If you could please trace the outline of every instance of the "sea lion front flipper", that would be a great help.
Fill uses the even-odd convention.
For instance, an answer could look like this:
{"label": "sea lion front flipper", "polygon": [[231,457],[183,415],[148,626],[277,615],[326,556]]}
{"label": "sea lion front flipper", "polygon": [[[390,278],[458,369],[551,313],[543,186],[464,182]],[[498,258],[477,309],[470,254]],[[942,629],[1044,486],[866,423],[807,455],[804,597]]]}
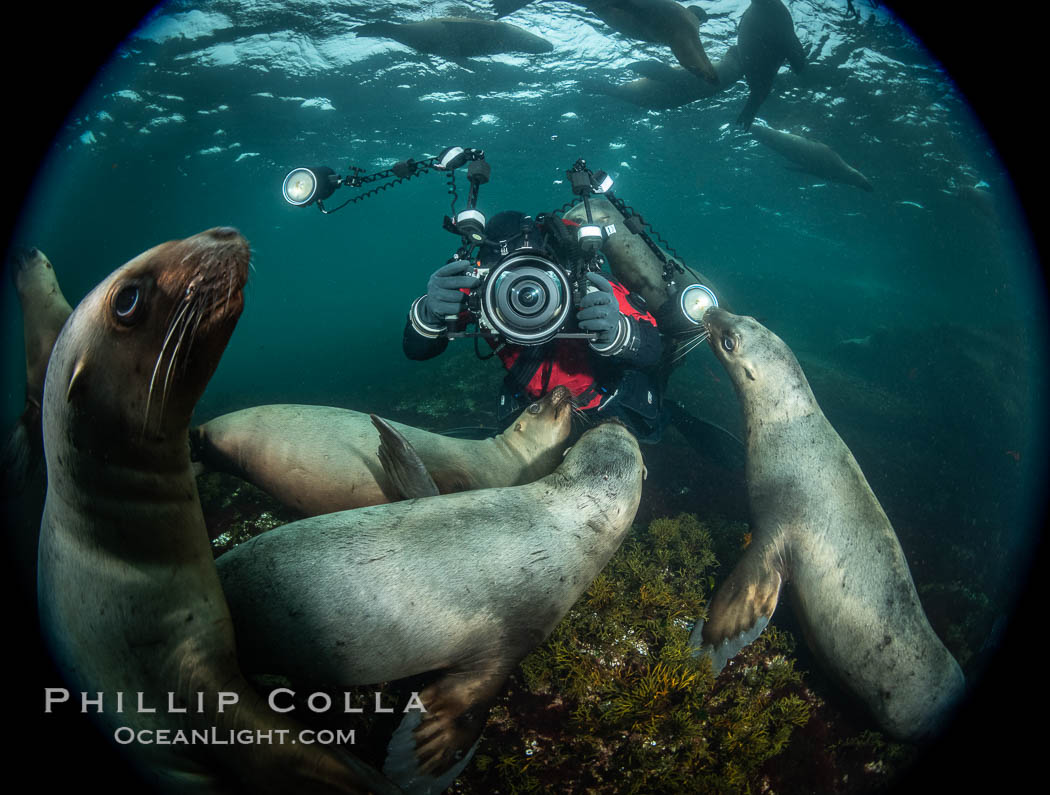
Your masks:
{"label": "sea lion front flipper", "polygon": [[689,642],[699,656],[705,653],[711,657],[712,669],[716,674],[722,670],[728,660],[758,637],[767,625],[777,605],[784,578],[780,566],[775,563],[782,557],[777,551],[777,541],[770,541],[763,545],[751,545],[728,578],[719,588],[709,608],[707,621],[698,621],[691,634]]}
{"label": "sea lion front flipper", "polygon": [[434,481],[416,451],[403,435],[380,417],[370,413],[371,421],[380,434],[380,445],[378,451],[378,456],[385,472],[403,499],[432,496],[437,496],[440,492]]}
{"label": "sea lion front flipper", "polygon": [[391,738],[382,772],[407,793],[438,793],[448,788],[468,764],[478,744],[492,704],[507,678],[504,674],[489,673],[479,679],[477,673],[457,671],[445,675],[424,689],[418,696],[427,712],[409,711]]}

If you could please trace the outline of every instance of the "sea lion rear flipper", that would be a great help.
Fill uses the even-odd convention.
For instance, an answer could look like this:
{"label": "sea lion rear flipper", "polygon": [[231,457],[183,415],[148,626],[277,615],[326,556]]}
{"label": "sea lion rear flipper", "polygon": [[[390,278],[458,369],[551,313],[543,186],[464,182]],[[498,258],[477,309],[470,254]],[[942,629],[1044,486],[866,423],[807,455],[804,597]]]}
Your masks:
{"label": "sea lion rear flipper", "polygon": [[772,561],[779,558],[772,542],[762,546],[754,545],[749,548],[729,577],[719,588],[709,608],[707,621],[698,621],[690,636],[690,644],[696,651],[696,655],[706,654],[711,657],[713,671],[717,674],[734,655],[758,637],[765,628],[777,606],[780,590],[784,579],[780,570]]}
{"label": "sea lion rear flipper", "polygon": [[374,414],[369,415],[380,436],[380,445],[378,451],[378,456],[385,472],[403,499],[432,496],[437,496],[440,492],[419,456],[405,437],[388,423]]}
{"label": "sea lion rear flipper", "polygon": [[438,793],[448,788],[469,762],[478,744],[492,704],[506,680],[506,675],[489,674],[479,680],[476,673],[454,672],[445,675],[422,691],[418,697],[427,712],[410,711],[404,718],[389,742],[382,772],[407,793]]}

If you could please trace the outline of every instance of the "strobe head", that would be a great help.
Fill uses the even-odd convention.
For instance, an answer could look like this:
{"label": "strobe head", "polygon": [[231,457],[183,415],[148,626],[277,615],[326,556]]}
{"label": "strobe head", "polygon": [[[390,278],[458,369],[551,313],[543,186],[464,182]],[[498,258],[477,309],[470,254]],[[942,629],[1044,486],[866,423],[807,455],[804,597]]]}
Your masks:
{"label": "strobe head", "polygon": [[690,322],[695,325],[699,325],[702,321],[704,313],[713,306],[718,306],[718,302],[714,293],[706,286],[698,283],[694,283],[687,286],[682,290],[678,299],[678,305],[682,315]]}
{"label": "strobe head", "polygon": [[610,225],[604,228],[596,224],[584,224],[579,227],[577,234],[577,242],[582,253],[586,256],[591,256],[600,250],[608,236],[615,232],[615,225]]}
{"label": "strobe head", "polygon": [[340,184],[340,179],[331,168],[320,166],[318,167],[301,167],[293,169],[285,178],[282,188],[282,195],[287,202],[295,206],[304,206],[328,198]]}
{"label": "strobe head", "polygon": [[525,250],[514,254],[496,265],[486,279],[480,302],[481,320],[513,344],[528,345],[541,344],[553,338],[569,320],[572,309],[572,287],[565,272],[551,261],[535,251]]}
{"label": "strobe head", "polygon": [[712,290],[703,284],[692,282],[676,290],[660,308],[657,319],[658,326],[664,334],[675,334],[697,329],[701,325],[704,313],[710,308],[718,305],[718,300]]}
{"label": "strobe head", "polygon": [[466,209],[458,214],[455,219],[455,230],[473,245],[480,245],[485,239],[486,218],[478,209]]}

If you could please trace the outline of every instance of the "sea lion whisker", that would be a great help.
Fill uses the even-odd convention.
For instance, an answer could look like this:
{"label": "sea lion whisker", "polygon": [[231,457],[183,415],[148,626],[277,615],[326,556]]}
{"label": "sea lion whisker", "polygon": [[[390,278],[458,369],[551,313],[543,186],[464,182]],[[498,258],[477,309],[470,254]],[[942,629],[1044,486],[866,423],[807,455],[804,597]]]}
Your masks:
{"label": "sea lion whisker", "polygon": [[571,405],[572,419],[579,422],[582,427],[587,427],[591,425],[592,421],[590,417],[584,413],[585,412],[574,404]]}
{"label": "sea lion whisker", "polygon": [[[192,348],[200,322],[206,312],[211,311],[211,306],[202,306],[205,302],[203,297],[197,301],[197,305],[192,310],[194,315],[193,326],[189,336],[189,340],[187,344],[187,349]],[[184,357],[183,364],[188,360],[188,357]]]}
{"label": "sea lion whisker", "polygon": [[177,343],[171,353],[162,391],[160,413],[162,417],[166,407],[167,396],[172,382],[172,375],[175,371],[180,352],[183,350],[183,344],[186,339],[186,332],[193,325],[189,336],[191,341],[186,347],[186,351],[190,347],[200,319],[199,303],[192,300],[189,304],[191,310],[185,316]]}
{"label": "sea lion whisker", "polygon": [[232,297],[233,289],[233,273],[232,269],[226,269],[226,275],[227,289],[225,301],[224,301],[222,314],[225,315],[228,310],[229,304]]}
{"label": "sea lion whisker", "polygon": [[693,339],[690,340],[683,345],[681,350],[677,352],[671,362],[676,362],[685,356],[702,343],[708,339],[709,335],[707,334],[702,334]]}
{"label": "sea lion whisker", "polygon": [[143,422],[143,435],[148,425],[148,419],[158,371],[166,349],[175,331],[191,304],[184,302],[175,315],[174,319],[170,322],[167,333],[161,346],[153,369],[148,390]]}

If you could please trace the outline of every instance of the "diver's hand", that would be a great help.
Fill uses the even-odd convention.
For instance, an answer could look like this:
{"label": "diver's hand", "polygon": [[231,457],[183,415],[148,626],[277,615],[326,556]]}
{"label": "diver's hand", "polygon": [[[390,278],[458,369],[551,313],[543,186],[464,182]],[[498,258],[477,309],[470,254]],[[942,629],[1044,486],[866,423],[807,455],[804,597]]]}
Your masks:
{"label": "diver's hand", "polygon": [[480,283],[480,278],[465,273],[473,267],[467,259],[449,263],[436,270],[429,278],[426,296],[421,306],[425,315],[424,320],[431,325],[438,325],[443,323],[446,317],[458,315],[464,308],[467,296],[460,288],[475,289]]}
{"label": "diver's hand", "polygon": [[610,282],[598,273],[588,272],[586,276],[589,282],[598,289],[587,292],[583,298],[576,316],[580,330],[598,335],[591,344],[602,347],[612,345],[617,336],[620,322],[620,313],[617,300]]}

